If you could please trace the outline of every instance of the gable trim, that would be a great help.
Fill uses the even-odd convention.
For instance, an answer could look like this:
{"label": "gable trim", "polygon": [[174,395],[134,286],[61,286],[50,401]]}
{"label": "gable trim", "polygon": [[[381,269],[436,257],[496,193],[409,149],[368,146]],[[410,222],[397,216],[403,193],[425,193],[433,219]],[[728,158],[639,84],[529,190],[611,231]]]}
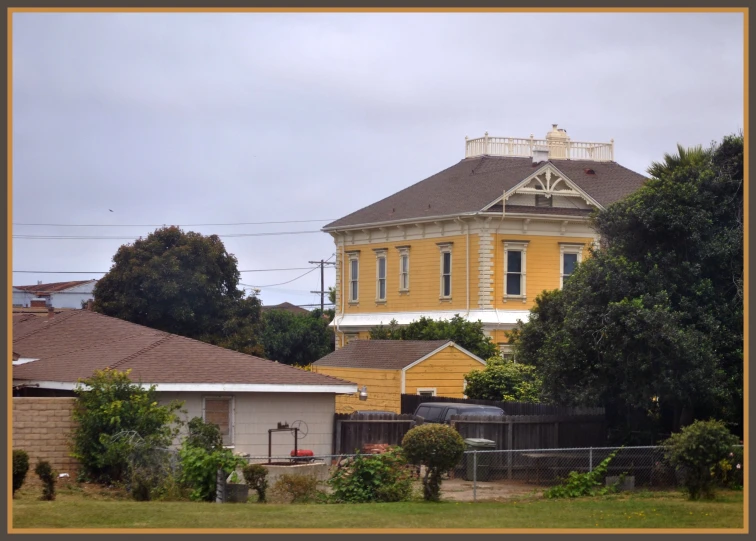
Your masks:
{"label": "gable trim", "polygon": [[477,356],[453,342],[454,341],[450,341],[403,368],[401,371],[401,393],[405,395],[406,389],[406,372],[413,367],[419,364],[438,353],[449,347],[453,347],[485,366],[486,362]]}

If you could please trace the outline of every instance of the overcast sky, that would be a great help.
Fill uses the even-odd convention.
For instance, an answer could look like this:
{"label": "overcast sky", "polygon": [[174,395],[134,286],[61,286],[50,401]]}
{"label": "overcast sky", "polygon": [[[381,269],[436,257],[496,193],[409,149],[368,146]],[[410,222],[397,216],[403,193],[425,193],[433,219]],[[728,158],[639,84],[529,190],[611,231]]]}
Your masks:
{"label": "overcast sky", "polygon": [[[453,165],[464,157],[464,136],[543,136],[557,122],[576,141],[615,141],[615,160],[639,173],[677,145],[707,144],[743,128],[743,26],[741,14],[204,14],[13,14],[13,224],[99,224],[95,227],[14,225],[14,235],[71,235],[124,237],[120,239],[13,239],[13,284],[96,278],[109,269],[117,246],[150,232],[154,227],[110,227],[127,224],[181,224],[187,230],[228,235],[290,231],[317,231],[327,221],[258,225],[187,226],[201,224],[337,219]],[[226,248],[238,257],[240,270],[307,267],[310,260],[328,259],[335,251],[331,236],[319,232],[295,235],[224,237]],[[318,270],[288,284],[261,288],[264,304],[319,302],[320,275]],[[243,284],[265,286],[293,280],[306,270],[242,273]],[[15,271],[87,271],[93,274],[23,274]],[[326,271],[326,287],[334,282],[333,270]]]}

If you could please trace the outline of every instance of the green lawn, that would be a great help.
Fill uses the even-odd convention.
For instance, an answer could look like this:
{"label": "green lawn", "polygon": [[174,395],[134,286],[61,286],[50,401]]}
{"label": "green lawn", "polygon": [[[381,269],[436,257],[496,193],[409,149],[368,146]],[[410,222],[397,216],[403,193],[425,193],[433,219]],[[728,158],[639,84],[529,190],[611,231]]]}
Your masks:
{"label": "green lawn", "polygon": [[322,505],[223,504],[180,502],[138,502],[114,499],[105,493],[91,495],[69,490],[53,502],[38,501],[35,492],[24,490],[13,503],[13,528],[254,528],[356,528],[360,529],[507,528],[743,528],[743,492],[721,492],[715,501],[688,502],[681,493],[665,492],[640,492],[632,494],[570,500],[547,500],[534,496],[500,502],[461,503],[449,502],[437,503],[413,502],[390,504]]}

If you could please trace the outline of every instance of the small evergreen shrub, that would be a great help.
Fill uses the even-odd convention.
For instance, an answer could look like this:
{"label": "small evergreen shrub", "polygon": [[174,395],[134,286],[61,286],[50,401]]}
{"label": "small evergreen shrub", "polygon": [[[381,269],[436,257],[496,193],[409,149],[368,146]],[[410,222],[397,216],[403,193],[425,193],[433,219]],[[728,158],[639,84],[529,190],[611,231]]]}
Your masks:
{"label": "small evergreen shrub", "polygon": [[268,479],[267,481],[268,470],[260,464],[249,464],[243,468],[243,476],[248,486],[258,494],[258,503],[264,503],[266,500],[266,494],[268,486]]}
{"label": "small evergreen shrub", "polygon": [[190,499],[197,501],[214,501],[216,497],[217,479],[218,468],[222,469],[226,476],[247,462],[243,459],[235,456],[231,450],[223,449],[210,452],[202,447],[192,447],[185,441],[179,453],[181,464],[181,479],[183,484],[191,489]]}
{"label": "small evergreen shrub", "polygon": [[217,424],[205,422],[201,417],[194,417],[187,423],[188,433],[186,440],[187,445],[193,447],[201,448],[211,452],[223,449],[223,441],[219,426]]}
{"label": "small evergreen shrub", "polygon": [[545,498],[551,499],[564,498],[572,498],[584,496],[603,495],[615,491],[624,479],[624,475],[620,476],[620,480],[611,488],[603,486],[603,482],[606,476],[609,463],[616,455],[618,451],[614,451],[595,468],[589,472],[580,474],[574,471],[570,472],[567,477],[559,484],[546,490],[543,494]]}
{"label": "small evergreen shrub", "polygon": [[412,478],[411,473],[408,469],[406,459],[399,448],[382,454],[369,455],[359,454],[337,469],[329,480],[329,484],[333,490],[332,499],[337,502],[350,503],[381,502],[391,502],[406,501],[412,497]]}
{"label": "small evergreen shrub", "polygon": [[42,500],[46,500],[51,501],[55,499],[56,491],[55,492],[56,478],[56,473],[52,468],[49,462],[40,460],[35,467],[35,472],[42,482],[43,486]]}
{"label": "small evergreen shrub", "polygon": [[12,457],[13,458],[12,471],[13,494],[23,486],[30,466],[28,453],[26,451],[17,449],[18,450],[13,450]]}
{"label": "small evergreen shrub", "polygon": [[738,440],[726,427],[722,421],[710,420],[695,422],[674,434],[663,443],[666,460],[674,467],[683,474],[683,482],[690,499],[696,500],[702,497],[706,499],[713,499],[715,494],[716,477],[715,472],[718,465],[728,458]]}
{"label": "small evergreen shrub", "polygon": [[426,466],[426,473],[422,480],[424,499],[428,501],[439,501],[440,495],[441,475],[455,467],[463,456],[465,449],[465,444],[463,439],[455,429],[447,425],[439,424],[426,424],[411,428],[404,437],[401,446],[408,463]]}
{"label": "small evergreen shrub", "polygon": [[309,503],[321,500],[322,494],[318,487],[318,481],[316,477],[312,475],[288,474],[281,475],[271,490],[271,494],[277,502],[288,503]]}

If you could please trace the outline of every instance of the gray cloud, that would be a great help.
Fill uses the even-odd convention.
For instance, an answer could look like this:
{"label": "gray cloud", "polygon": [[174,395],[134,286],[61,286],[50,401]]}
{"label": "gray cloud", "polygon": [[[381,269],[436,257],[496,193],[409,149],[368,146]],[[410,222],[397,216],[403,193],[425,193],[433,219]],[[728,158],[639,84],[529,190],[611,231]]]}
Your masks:
{"label": "gray cloud", "polygon": [[[501,14],[15,14],[13,24],[14,173],[13,221],[104,224],[249,222],[340,217],[450,166],[463,157],[464,135],[543,136],[554,122],[567,129],[574,140],[616,140],[616,159],[639,172],[677,145],[705,144],[743,127],[743,17],[735,14]],[[106,270],[121,240],[27,240],[17,239],[13,244],[14,270]],[[306,261],[331,256],[334,244],[325,233],[300,236],[228,238],[225,245],[239,257],[241,269],[308,266]],[[264,291],[263,302],[317,302],[318,272],[293,283]],[[150,228],[43,228],[18,226],[14,233],[94,234],[136,237]],[[316,229],[322,224],[192,228],[207,234]],[[303,271],[243,274],[244,284],[264,285],[287,281]],[[71,275],[14,275],[15,284],[75,278]]]}

